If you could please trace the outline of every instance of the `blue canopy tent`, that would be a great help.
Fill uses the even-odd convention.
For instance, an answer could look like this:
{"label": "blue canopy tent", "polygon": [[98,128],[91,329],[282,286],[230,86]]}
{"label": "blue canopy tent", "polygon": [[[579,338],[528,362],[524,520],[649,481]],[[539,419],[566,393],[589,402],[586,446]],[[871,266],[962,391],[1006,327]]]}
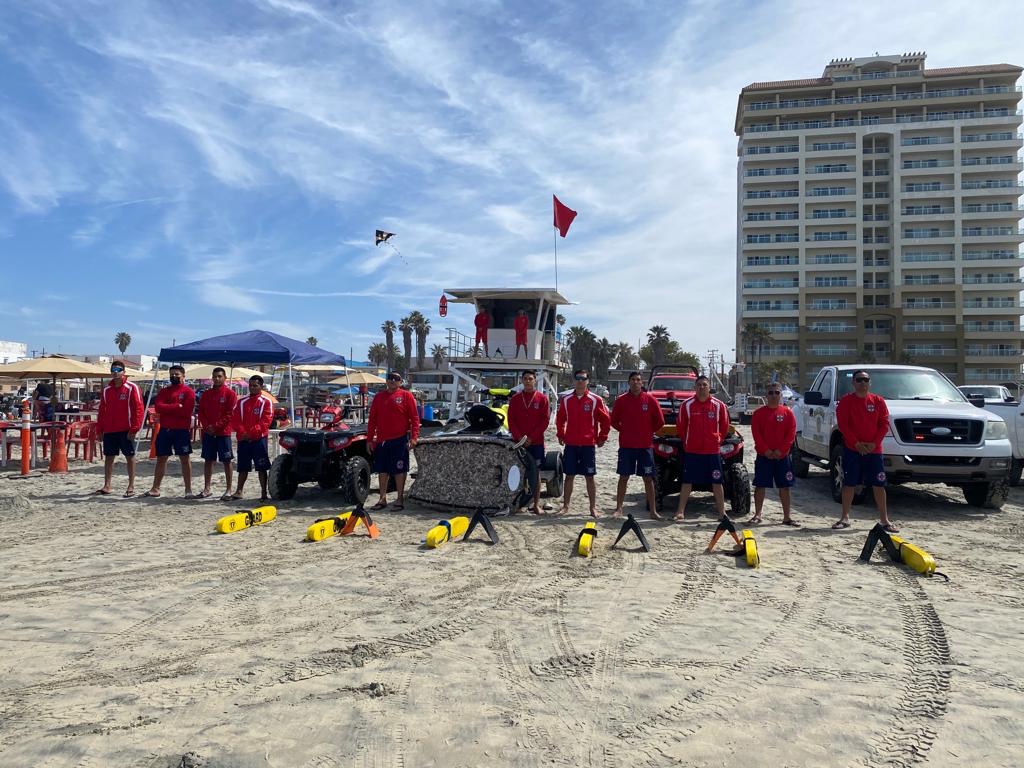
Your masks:
{"label": "blue canopy tent", "polygon": [[294,424],[294,405],[292,367],[296,365],[317,364],[347,366],[344,357],[300,341],[263,330],[252,330],[212,337],[182,345],[161,349],[159,357],[160,362],[181,363],[217,363],[223,365],[287,364],[289,373],[289,395],[290,417]]}

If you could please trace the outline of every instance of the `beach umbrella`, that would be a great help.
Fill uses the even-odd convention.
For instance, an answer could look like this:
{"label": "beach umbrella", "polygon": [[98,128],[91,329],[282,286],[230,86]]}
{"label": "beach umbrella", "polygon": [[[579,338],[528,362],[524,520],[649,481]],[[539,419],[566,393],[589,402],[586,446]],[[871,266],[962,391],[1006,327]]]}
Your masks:
{"label": "beach umbrella", "polygon": [[359,371],[354,371],[346,375],[330,380],[328,384],[351,385],[378,385],[386,383],[385,379],[370,373]]}
{"label": "beach umbrella", "polygon": [[28,358],[17,362],[0,365],[0,377],[25,380],[30,379],[46,379],[93,378],[110,376],[108,367],[84,362],[71,358],[54,355],[34,358]]}

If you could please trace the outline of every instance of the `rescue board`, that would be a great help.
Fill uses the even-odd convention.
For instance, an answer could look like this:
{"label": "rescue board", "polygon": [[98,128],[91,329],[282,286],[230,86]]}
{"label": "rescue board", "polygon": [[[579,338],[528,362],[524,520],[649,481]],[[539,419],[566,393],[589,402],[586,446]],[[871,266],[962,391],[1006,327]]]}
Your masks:
{"label": "rescue board", "polygon": [[755,538],[751,530],[742,530],[744,550],[747,565],[752,568],[757,568],[760,561]]}
{"label": "rescue board", "polygon": [[269,523],[276,518],[276,506],[265,506],[250,510],[242,511],[220,518],[217,522],[215,528],[217,532],[224,534],[239,531],[257,525]]}
{"label": "rescue board", "polygon": [[469,526],[469,518],[465,516],[458,516],[449,520],[441,521],[428,532],[425,543],[428,548],[436,548],[449,541],[465,534]]}
{"label": "rescue board", "polygon": [[308,527],[306,536],[307,540],[315,542],[320,541],[340,533],[351,514],[350,510],[339,515],[318,520]]}
{"label": "rescue board", "polygon": [[594,541],[597,534],[597,529],[596,522],[592,521],[587,521],[578,536],[576,546],[577,554],[582,557],[589,557],[592,553]]}
{"label": "rescue board", "polygon": [[934,558],[928,553],[918,547],[909,543],[897,536],[891,535],[890,537],[893,543],[897,546],[902,562],[914,570],[924,575],[930,576],[934,574],[936,569],[936,564]]}

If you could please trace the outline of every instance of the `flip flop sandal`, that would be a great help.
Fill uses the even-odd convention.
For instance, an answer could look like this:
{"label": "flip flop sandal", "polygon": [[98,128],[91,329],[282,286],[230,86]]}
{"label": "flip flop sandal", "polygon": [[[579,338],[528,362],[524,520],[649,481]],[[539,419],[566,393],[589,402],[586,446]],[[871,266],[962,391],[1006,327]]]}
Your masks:
{"label": "flip flop sandal", "polygon": [[206,499],[212,497],[212,492],[207,492],[205,490],[197,494],[195,494],[194,498],[199,499]]}
{"label": "flip flop sandal", "polygon": [[891,523],[885,526],[884,525],[884,529],[887,533],[894,534],[898,534],[901,530]]}
{"label": "flip flop sandal", "polygon": [[801,527],[801,524],[793,520],[786,520],[788,521],[783,521],[783,525],[794,527],[798,528]]}
{"label": "flip flop sandal", "polygon": [[377,511],[385,509],[388,507],[388,502],[379,502],[371,507],[371,511]]}
{"label": "flip flop sandal", "polygon": [[850,522],[842,520],[837,522],[832,525],[832,529],[836,530],[848,528],[851,526]]}
{"label": "flip flop sandal", "polygon": [[244,498],[243,497],[242,495],[235,493],[237,494],[231,494],[228,498],[227,500],[234,501],[240,500]]}
{"label": "flip flop sandal", "polygon": [[129,491],[127,489],[123,495],[123,498],[130,498],[135,496],[135,491],[133,490]]}
{"label": "flip flop sandal", "polygon": [[404,504],[402,503],[396,503],[391,506],[392,511],[400,511],[404,510]]}
{"label": "flip flop sandal", "polygon": [[98,489],[93,492],[92,491],[92,495],[111,495],[112,491],[110,491],[102,489]]}
{"label": "flip flop sandal", "polygon": [[231,493],[227,492],[221,496],[219,500],[222,501],[229,501],[233,499],[233,497]]}
{"label": "flip flop sandal", "polygon": [[147,491],[142,494],[142,498],[158,498],[162,495],[158,492]]}

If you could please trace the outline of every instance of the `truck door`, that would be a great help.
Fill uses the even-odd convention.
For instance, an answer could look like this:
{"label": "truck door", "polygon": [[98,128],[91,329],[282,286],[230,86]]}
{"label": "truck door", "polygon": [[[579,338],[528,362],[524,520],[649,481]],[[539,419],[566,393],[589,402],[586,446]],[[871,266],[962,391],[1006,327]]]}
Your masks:
{"label": "truck door", "polygon": [[811,449],[816,455],[827,456],[829,439],[831,431],[831,421],[829,417],[829,408],[834,395],[833,391],[835,378],[832,368],[821,371],[814,385],[812,385],[812,390],[819,392],[826,401],[826,405],[809,406],[803,429],[805,439],[812,443]]}

